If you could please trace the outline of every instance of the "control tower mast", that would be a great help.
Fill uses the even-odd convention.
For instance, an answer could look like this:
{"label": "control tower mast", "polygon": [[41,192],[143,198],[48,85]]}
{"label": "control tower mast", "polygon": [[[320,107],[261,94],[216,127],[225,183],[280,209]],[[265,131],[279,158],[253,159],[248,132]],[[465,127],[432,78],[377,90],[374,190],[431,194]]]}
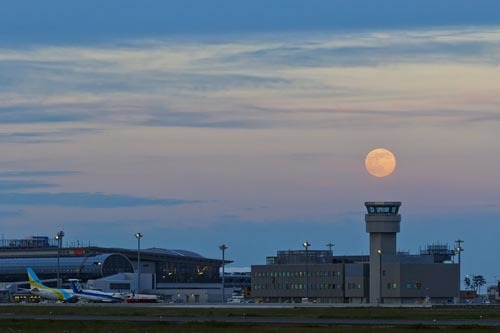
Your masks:
{"label": "control tower mast", "polygon": [[369,291],[370,295],[369,299],[370,303],[383,303],[382,293],[383,259],[389,256],[395,256],[397,251],[396,242],[396,235],[400,230],[401,215],[398,213],[401,202],[364,202],[368,212],[365,216],[366,230],[370,235],[370,258]]}

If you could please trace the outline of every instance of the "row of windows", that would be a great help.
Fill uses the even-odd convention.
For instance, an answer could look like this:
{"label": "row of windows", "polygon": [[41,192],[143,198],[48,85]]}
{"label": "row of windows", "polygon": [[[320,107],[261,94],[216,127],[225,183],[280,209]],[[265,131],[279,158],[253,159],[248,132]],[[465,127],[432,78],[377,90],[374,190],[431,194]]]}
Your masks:
{"label": "row of windows", "polygon": [[[295,290],[300,290],[305,289],[306,285],[301,283],[297,284],[292,284],[288,283],[278,284],[280,283],[276,284],[254,284],[253,286],[254,290],[265,289],[272,289]],[[314,284],[309,284],[309,289],[313,290],[318,289],[328,289],[332,290],[338,288],[336,284],[316,283],[312,283]]]}
{"label": "row of windows", "polygon": [[397,214],[399,206],[369,206],[368,209],[369,213],[372,214]]}
{"label": "row of windows", "polygon": [[[304,289],[305,284],[298,283],[300,284],[280,283],[273,283],[269,284],[254,284],[254,289]],[[336,289],[336,284],[317,283],[308,284],[310,289]],[[347,283],[347,289],[361,289],[362,285],[359,283]],[[397,283],[388,282],[387,285],[387,289],[397,289]],[[406,286],[407,289],[417,288],[416,284],[407,283]]]}
{"label": "row of windows", "polygon": [[[255,277],[304,277],[306,276],[306,272],[300,271],[299,272],[295,271],[296,272],[254,272],[253,275]],[[315,271],[311,272],[308,272],[307,276],[312,277],[327,277],[340,276],[341,272],[329,271]]]}
{"label": "row of windows", "polygon": [[348,289],[361,289],[361,284],[357,283],[348,283],[347,286]]}
{"label": "row of windows", "polygon": [[408,282],[406,284],[406,289],[420,289],[421,287],[421,283],[419,282],[414,283]]}
{"label": "row of windows", "polygon": [[[55,272],[57,272],[57,268],[43,269],[35,268],[37,269],[34,269],[37,274],[41,274],[48,273],[52,274]],[[73,268],[69,269],[63,268],[61,267],[59,271],[61,272],[59,273],[78,273],[78,270]]]}
{"label": "row of windows", "polygon": [[[274,282],[270,284],[254,284],[254,289],[287,289],[285,290],[294,289],[304,289],[305,284],[275,283]],[[334,289],[338,288],[335,284],[317,283],[308,284],[310,289]],[[361,289],[362,285],[359,283],[347,283],[347,289]],[[406,289],[419,289],[419,283],[406,283]],[[397,289],[397,283],[389,282],[387,285],[387,289]]]}

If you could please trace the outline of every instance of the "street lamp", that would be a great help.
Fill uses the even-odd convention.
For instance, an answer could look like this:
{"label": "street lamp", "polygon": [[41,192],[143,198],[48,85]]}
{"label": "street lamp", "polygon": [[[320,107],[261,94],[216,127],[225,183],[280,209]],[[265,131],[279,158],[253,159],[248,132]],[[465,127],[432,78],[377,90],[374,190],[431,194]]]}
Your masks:
{"label": "street lamp", "polygon": [[377,252],[379,256],[379,281],[380,279],[379,288],[379,303],[382,303],[382,257],[383,251],[380,249],[378,249]]}
{"label": "street lamp", "polygon": [[308,285],[308,247],[312,246],[311,245],[309,242],[305,242],[302,244],[305,249],[306,253],[306,270],[305,274],[306,280],[305,289],[307,302],[309,300]]}
{"label": "street lamp", "polygon": [[459,239],[455,241],[457,244],[457,246],[456,246],[455,250],[458,254],[458,260],[459,266],[461,263],[461,252],[465,250],[461,247],[461,243],[465,242],[464,241]]}
{"label": "street lamp", "polygon": [[219,246],[219,248],[222,252],[222,303],[224,303],[225,299],[225,250],[229,248],[224,244],[223,244]]}
{"label": "street lamp", "polygon": [[141,285],[140,281],[141,279],[141,273],[140,254],[140,241],[143,236],[143,234],[139,233],[135,233],[135,237],[137,238],[138,244],[137,271],[137,292],[140,293],[140,289]]}
{"label": "street lamp", "polygon": [[55,238],[58,242],[57,247],[57,288],[61,288],[60,275],[60,250],[62,246],[62,240],[64,236],[64,232],[63,231],[59,231],[56,235]]}
{"label": "street lamp", "polygon": [[[455,250],[458,254],[459,273],[459,287],[461,283],[461,252],[465,251],[464,250],[461,245],[464,241],[460,239],[459,239],[455,241],[457,245],[455,249]],[[458,299],[460,299],[460,293],[459,291]],[[459,289],[460,291],[460,288]]]}

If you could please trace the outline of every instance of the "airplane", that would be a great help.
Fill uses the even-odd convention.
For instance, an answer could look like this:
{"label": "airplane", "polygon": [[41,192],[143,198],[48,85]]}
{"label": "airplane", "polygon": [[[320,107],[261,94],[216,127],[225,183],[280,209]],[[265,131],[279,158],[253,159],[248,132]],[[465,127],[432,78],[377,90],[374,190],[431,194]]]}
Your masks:
{"label": "airplane", "polygon": [[76,298],[73,294],[71,290],[65,289],[47,287],[40,281],[38,277],[32,269],[33,268],[27,268],[27,270],[30,286],[30,291],[31,293],[40,297],[44,299],[55,300],[66,302],[72,302],[76,300]]}
{"label": "airplane", "polygon": [[69,279],[70,284],[72,289],[73,295],[83,300],[94,302],[122,302],[124,298],[124,295],[119,293],[108,293],[96,290],[82,289],[78,279]]}

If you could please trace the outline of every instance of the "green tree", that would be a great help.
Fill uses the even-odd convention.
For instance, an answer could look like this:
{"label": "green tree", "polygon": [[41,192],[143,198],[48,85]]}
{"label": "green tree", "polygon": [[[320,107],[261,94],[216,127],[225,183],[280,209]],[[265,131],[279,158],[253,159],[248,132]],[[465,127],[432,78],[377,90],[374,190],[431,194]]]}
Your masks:
{"label": "green tree", "polygon": [[464,284],[466,289],[471,290],[472,290],[472,286],[470,277],[468,276],[467,275],[464,279]]}
{"label": "green tree", "polygon": [[481,275],[473,275],[472,281],[472,285],[477,294],[479,294],[481,286],[485,285],[486,283],[486,282],[485,278]]}

